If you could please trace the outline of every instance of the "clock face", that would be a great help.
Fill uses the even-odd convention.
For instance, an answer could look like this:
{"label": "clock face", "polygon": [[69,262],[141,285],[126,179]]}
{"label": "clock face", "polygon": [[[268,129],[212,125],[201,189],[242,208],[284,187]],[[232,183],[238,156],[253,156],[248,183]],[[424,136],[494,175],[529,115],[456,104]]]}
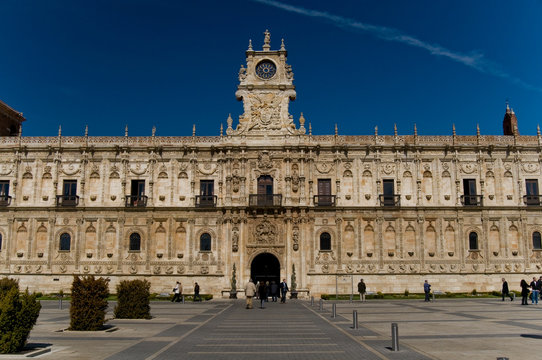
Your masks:
{"label": "clock face", "polygon": [[260,78],[266,80],[271,79],[276,73],[276,67],[274,63],[272,61],[268,60],[264,60],[257,64],[256,69],[256,75]]}

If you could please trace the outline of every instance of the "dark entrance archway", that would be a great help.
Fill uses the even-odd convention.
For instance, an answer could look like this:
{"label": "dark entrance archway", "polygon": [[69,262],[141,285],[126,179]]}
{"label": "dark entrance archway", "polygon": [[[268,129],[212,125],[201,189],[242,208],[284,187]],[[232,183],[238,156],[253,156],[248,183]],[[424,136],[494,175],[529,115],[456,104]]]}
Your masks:
{"label": "dark entrance archway", "polygon": [[280,264],[277,258],[273,255],[269,253],[263,253],[256,256],[252,262],[251,267],[251,277],[255,283],[259,281],[269,282],[274,281],[278,284],[280,281]]}

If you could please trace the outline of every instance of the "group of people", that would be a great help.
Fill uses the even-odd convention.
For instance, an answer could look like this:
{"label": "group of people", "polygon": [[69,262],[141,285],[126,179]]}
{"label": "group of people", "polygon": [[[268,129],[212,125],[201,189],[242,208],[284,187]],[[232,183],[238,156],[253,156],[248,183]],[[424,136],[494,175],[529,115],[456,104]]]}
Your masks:
{"label": "group of people", "polygon": [[286,300],[286,295],[289,290],[288,286],[285,279],[279,284],[274,281],[268,282],[260,281],[255,284],[250,278],[245,287],[246,305],[247,309],[253,309],[253,298],[260,298],[260,308],[265,308],[264,305],[266,301],[267,303],[269,297],[271,297],[273,302],[276,302],[280,291],[281,298],[280,302],[285,304]]}
{"label": "group of people", "polygon": [[[537,279],[534,276],[529,284],[523,278],[520,283],[522,299],[522,305],[528,305],[528,298],[530,293],[531,300],[531,304],[538,304],[538,302],[542,288],[542,276]],[[509,296],[512,302],[513,298],[509,292],[508,285],[504,277],[502,280],[503,284],[502,289],[502,300],[504,302],[505,296]]]}
{"label": "group of people", "polygon": [[[182,285],[178,280],[173,290],[174,295],[171,301],[172,302],[181,302],[182,296],[182,292],[183,290]],[[201,301],[200,291],[200,287],[198,283],[196,282],[195,281],[194,288],[194,296],[193,300],[196,301]]]}

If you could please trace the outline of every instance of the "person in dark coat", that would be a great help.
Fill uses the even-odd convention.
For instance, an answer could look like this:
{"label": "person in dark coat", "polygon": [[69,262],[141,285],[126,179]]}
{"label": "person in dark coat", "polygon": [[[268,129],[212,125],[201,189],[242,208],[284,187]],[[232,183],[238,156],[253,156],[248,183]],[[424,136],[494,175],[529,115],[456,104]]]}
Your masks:
{"label": "person in dark coat", "polygon": [[504,277],[503,279],[502,277],[502,301],[505,301],[505,297],[510,297],[510,300],[513,301],[513,296],[510,294],[508,284]]}
{"label": "person in dark coat", "polygon": [[431,286],[428,282],[428,280],[425,280],[424,284],[425,302],[429,302],[430,300],[430,294]]}
{"label": "person in dark coat", "polygon": [[259,286],[258,291],[260,299],[261,305],[261,309],[264,309],[264,302],[266,301],[267,293],[267,286],[266,286],[264,281],[261,281]]}
{"label": "person in dark coat", "polygon": [[274,281],[272,281],[270,286],[270,290],[273,303],[274,302],[276,302],[278,297],[278,293],[279,289],[278,284]]}
{"label": "person in dark coat", "polygon": [[530,291],[529,289],[529,285],[523,278],[520,283],[522,299],[522,304],[520,305],[528,305],[527,299]]}
{"label": "person in dark coat", "polygon": [[359,283],[358,284],[358,292],[360,295],[360,300],[361,302],[365,302],[366,286],[363,279],[360,279]]}
{"label": "person in dark coat", "polygon": [[285,279],[282,279],[284,280],[280,283],[281,299],[281,303],[285,303],[286,299],[287,291],[288,293],[289,289],[288,287]]}
{"label": "person in dark coat", "polygon": [[199,293],[200,291],[200,287],[197,282],[195,282],[194,291],[194,301],[201,301],[201,298]]}

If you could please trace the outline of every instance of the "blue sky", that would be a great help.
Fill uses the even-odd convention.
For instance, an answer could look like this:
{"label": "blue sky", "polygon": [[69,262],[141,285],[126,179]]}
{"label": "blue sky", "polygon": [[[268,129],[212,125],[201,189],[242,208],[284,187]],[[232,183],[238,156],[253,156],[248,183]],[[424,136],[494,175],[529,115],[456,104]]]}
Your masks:
{"label": "blue sky", "polygon": [[221,123],[225,124],[229,112],[235,121],[242,112],[242,104],[235,99],[239,66],[244,63],[248,40],[252,39],[255,49],[261,49],[264,30],[270,29],[272,49],[277,49],[283,37],[295,77],[297,99],[291,104],[290,111],[297,123],[301,111],[312,126],[313,134],[333,134],[336,122],[341,135],[370,135],[378,125],[379,134],[392,134],[395,123],[400,135],[412,134],[415,123],[419,135],[450,135],[454,123],[458,135],[475,135],[477,123],[483,135],[501,135],[506,99],[517,114],[520,134],[534,135],[542,118],[542,0],[486,1],[459,0],[452,2],[427,0],[409,1],[281,1],[266,0],[212,1],[144,1],[140,0],[82,1],[0,0],[2,19],[0,23],[0,99],[23,114],[27,119],[23,126],[23,136],[55,136],[61,124],[63,135],[83,135],[85,126],[89,125],[89,135],[123,135],[127,124],[130,136],[148,136],[156,125],[158,136],[187,136],[192,134],[192,124],[196,124],[196,135],[218,135]]}

